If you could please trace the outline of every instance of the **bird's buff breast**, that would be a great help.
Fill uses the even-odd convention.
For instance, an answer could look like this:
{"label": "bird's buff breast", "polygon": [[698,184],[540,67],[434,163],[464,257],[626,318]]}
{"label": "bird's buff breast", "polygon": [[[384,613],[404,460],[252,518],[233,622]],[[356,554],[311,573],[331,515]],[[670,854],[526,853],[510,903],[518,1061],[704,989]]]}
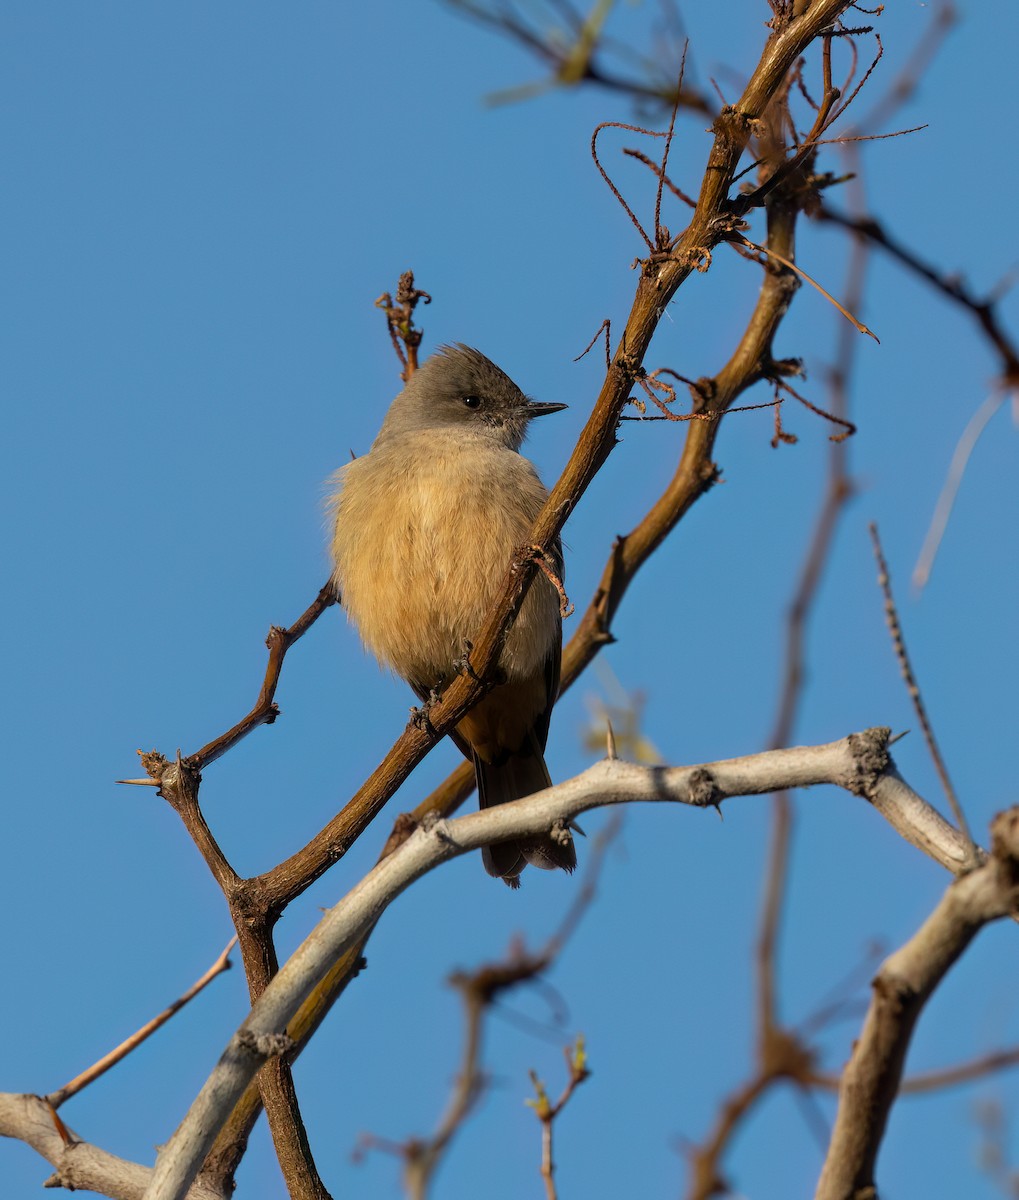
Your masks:
{"label": "bird's buff breast", "polygon": [[[399,674],[419,686],[435,687],[451,676],[469,638],[474,639],[504,582],[513,550],[524,542],[547,493],[530,463],[517,453],[502,449],[437,445],[425,434],[417,434],[412,447],[379,448],[347,465],[339,474],[340,488],[334,499],[336,519],[333,547],[336,580],[344,607],[369,651]],[[505,645],[500,664],[509,679],[529,678],[540,672],[559,635],[558,596],[541,574],[533,582]]]}

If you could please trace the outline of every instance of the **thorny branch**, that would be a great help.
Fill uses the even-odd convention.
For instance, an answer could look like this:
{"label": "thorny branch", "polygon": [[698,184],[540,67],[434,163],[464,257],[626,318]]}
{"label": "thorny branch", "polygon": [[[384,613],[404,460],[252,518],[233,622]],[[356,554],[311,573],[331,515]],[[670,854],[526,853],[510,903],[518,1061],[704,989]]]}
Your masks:
{"label": "thorny branch", "polygon": [[784,787],[806,787],[823,782],[836,784],[864,797],[910,840],[956,872],[966,861],[966,845],[961,836],[904,783],[888,756],[889,730],[872,730],[823,747],[799,747],[689,768],[641,768],[608,758],[576,778],[530,797],[419,829],[352,889],[346,898],[330,910],[266,988],[222,1056],[177,1132],[160,1154],[145,1200],[182,1200],[219,1129],[264,1060],[279,1053],[278,1038],[310,992],[332,968],[338,958],[360,942],[388,904],[425,873],[453,857],[497,841],[533,835],[560,822],[570,822],[592,807],[641,799],[677,802],[712,808],[729,795],[766,793]]}
{"label": "thorny branch", "polygon": [[[669,244],[665,229],[656,224],[653,246],[668,248],[644,264],[633,308],[595,409],[570,461],[538,521],[531,541],[540,549],[551,542],[614,445],[614,428],[628,399],[631,382],[642,374],[641,360],[670,297],[730,228],[722,217],[728,189],[741,154],[771,98],[780,92],[788,69],[819,29],[826,28],[847,4],[826,0],[791,27],[777,27],[740,103],[716,119],[715,140],[694,215],[685,232]],[[510,572],[510,586],[474,646],[471,676],[457,679],[430,713],[430,729],[409,728],[368,782],[310,844],[262,876],[237,885],[251,929],[256,931],[245,957],[255,996],[271,977],[276,965],[265,938],[282,909],[343,854],[431,746],[484,692],[510,620],[521,603],[533,572],[533,561]],[[563,683],[567,685],[610,637],[608,623],[634,573],[692,504],[714,481],[717,470],[710,458],[716,422],[694,422],[673,484],[635,532],[616,546],[607,569],[609,588],[600,592],[565,654]],[[714,381],[702,381],[695,394],[695,408],[716,417],[731,407],[737,396],[768,370],[771,338],[788,304],[790,283],[786,273],[767,271],[758,310],[734,358]],[[775,210],[789,183],[785,181],[768,196],[769,210]],[[461,769],[453,783],[454,795],[468,788],[469,771]],[[292,1141],[300,1139],[295,1117]]]}
{"label": "thorny branch", "polygon": [[[663,261],[644,264],[632,310],[600,394],[576,448],[533,529],[530,543],[544,549],[549,546],[614,446],[616,424],[629,397],[629,389],[666,304],[701,259],[705,248],[722,240],[727,225],[720,219],[727,201],[727,190],[755,121],[782,86],[787,71],[808,43],[846,8],[849,0],[818,0],[806,15],[774,32],[739,104],[719,116],[698,205],[692,220]],[[471,660],[474,678],[462,676],[453,682],[430,712],[431,731],[409,727],[377,770],[339,814],[307,846],[256,880],[249,881],[249,891],[269,915],[280,911],[344,854],[432,745],[481,697],[489,682],[509,624],[518,609],[535,571],[534,561],[515,564],[499,604],[474,642]],[[680,468],[683,497],[670,496],[671,517],[663,522],[658,513],[648,514],[656,546],[693,500],[705,490],[716,473],[708,455],[714,439],[714,422],[694,422]],[[705,406],[718,413],[733,403],[735,380],[725,380]],[[741,361],[738,382],[745,385],[749,372]],[[568,648],[563,672],[567,678],[572,667]],[[598,645],[605,644],[604,632],[595,629]]]}
{"label": "thorny branch", "polygon": [[[777,94],[778,85],[794,57],[809,40],[848,6],[833,1],[815,4],[808,14],[799,17],[795,32],[803,44],[793,50],[788,26],[776,20],[774,33],[764,57],[740,104],[720,114],[716,124],[716,141],[693,221],[685,233],[667,245],[665,257],[658,257],[662,231],[656,218],[654,254],[642,267],[642,277],[634,307],[598,403],[580,444],[536,527],[537,545],[548,544],[612,447],[608,442],[627,396],[631,379],[639,378],[640,365],[655,325],[668,300],[693,269],[710,257],[711,245],[728,238],[723,226],[711,228],[723,210],[724,190],[734,177],[735,166],[746,140],[739,121],[753,122],[761,112],[769,94]],[[406,742],[406,734],[367,786],[378,790],[359,793],[353,810],[349,807],[307,848],[300,862],[292,860],[257,880],[229,881],[240,889],[235,898],[247,916],[255,915],[264,935],[289,901],[343,854],[381,805],[377,793],[388,789],[388,795],[443,731],[483,693],[486,670],[496,660],[506,628],[521,600],[533,570],[517,572],[525,578],[515,589],[509,588],[498,613],[493,614],[480,641],[478,679],[452,689],[453,696],[444,697],[440,715],[444,720],[427,744]],[[274,649],[270,641],[270,664],[257,706],[241,723],[186,761],[167,766],[166,790],[174,790],[174,775],[189,767],[195,774],[259,724],[271,722],[277,714],[272,697],[286,649],[318,615],[318,611],[281,650],[272,677]],[[693,501],[712,484],[715,470],[709,456],[713,437],[701,438],[697,451],[688,458],[686,449],[680,468],[686,487],[694,486],[687,504],[662,517],[662,512],[649,512],[650,528],[657,537],[646,553],[650,553]],[[742,385],[727,397],[717,378],[695,394],[695,402],[717,416],[732,404],[733,397],[753,380],[754,372],[744,373]],[[574,675],[611,636],[606,621],[588,645],[588,657],[582,662],[576,656]],[[609,563],[622,587],[617,593],[616,605],[631,576],[615,567],[624,548],[618,542]],[[263,978],[271,977],[276,962],[262,944]],[[646,302],[648,281],[658,303],[653,318]],[[207,861],[218,851],[209,833],[205,850]],[[413,370],[415,346],[408,346],[408,370]],[[600,617],[615,609],[602,599]],[[224,861],[216,877],[229,880]],[[631,560],[634,572],[644,559],[638,556]],[[467,776],[467,769],[455,773],[462,782]],[[336,597],[327,598],[321,608],[333,603]],[[280,633],[291,634],[301,623]],[[699,474],[689,469],[699,461]],[[659,180],[665,179],[664,163]],[[404,303],[398,291],[397,304]]]}

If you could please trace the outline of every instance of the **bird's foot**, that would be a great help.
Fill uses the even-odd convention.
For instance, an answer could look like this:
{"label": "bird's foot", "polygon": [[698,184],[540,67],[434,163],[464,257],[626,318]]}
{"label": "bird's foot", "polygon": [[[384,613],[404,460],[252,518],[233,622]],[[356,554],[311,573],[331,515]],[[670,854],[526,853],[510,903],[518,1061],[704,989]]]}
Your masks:
{"label": "bird's foot", "polygon": [[434,734],[435,730],[430,721],[430,711],[440,699],[440,693],[432,687],[429,691],[427,700],[420,706],[412,706],[410,710],[410,723],[417,729],[428,734]]}

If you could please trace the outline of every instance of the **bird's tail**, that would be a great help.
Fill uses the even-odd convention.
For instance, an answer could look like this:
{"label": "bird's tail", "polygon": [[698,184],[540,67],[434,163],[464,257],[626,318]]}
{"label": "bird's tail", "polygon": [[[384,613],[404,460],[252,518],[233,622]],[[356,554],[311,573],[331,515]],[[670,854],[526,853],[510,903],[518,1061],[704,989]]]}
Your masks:
{"label": "bird's tail", "polygon": [[[473,756],[481,804],[484,808],[525,797],[552,785],[540,746],[533,732],[520,750],[497,763],[484,762],[475,751]],[[487,846],[482,850],[484,866],[490,875],[500,877],[512,888],[519,887],[519,875],[527,864],[549,870],[559,868],[571,873],[578,863],[573,839],[568,829],[562,829],[561,839],[552,834],[516,839]]]}

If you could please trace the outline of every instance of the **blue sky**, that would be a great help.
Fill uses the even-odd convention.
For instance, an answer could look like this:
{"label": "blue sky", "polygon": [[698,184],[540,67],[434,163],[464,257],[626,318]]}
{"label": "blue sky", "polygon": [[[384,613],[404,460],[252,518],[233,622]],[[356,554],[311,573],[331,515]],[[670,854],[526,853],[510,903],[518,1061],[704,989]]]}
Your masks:
{"label": "blue sky", "polygon": [[[479,346],[533,395],[571,408],[534,431],[528,451],[550,482],[564,463],[600,384],[599,355],[572,363],[604,317],[626,318],[640,241],[590,163],[589,137],[598,121],[634,118],[618,96],[577,89],[491,109],[484,96],[539,76],[530,58],[437,4],[13,3],[0,15],[0,148],[5,166],[0,346],[6,404],[2,447],[5,836],[0,847],[9,983],[0,1000],[7,1041],[0,1089],[52,1091],[170,1001],[210,963],[231,933],[225,904],[173,813],[149,792],[112,783],[136,772],[135,748],[194,751],[250,707],[262,675],[267,626],[294,621],[326,579],[324,481],[350,454],[367,449],[399,380],[375,299],[409,266],[435,301],[421,312],[427,349],[451,340]],[[750,1071],[750,969],[769,805],[747,798],[714,813],[632,809],[588,917],[550,977],[570,1014],[545,1040],[495,1016],[486,1046],[493,1087],[441,1171],[437,1196],[539,1194],[537,1123],[524,1105],[531,1066],[558,1088],[562,1045],[583,1030],[595,1073],[564,1115],[556,1147],[563,1196],[676,1195],[685,1176],[675,1139],[703,1137],[721,1097]],[[811,622],[808,681],[795,741],[826,741],[874,724],[916,729],[885,633],[865,526],[880,522],[913,658],[954,779],[976,831],[1015,799],[1018,558],[1013,550],[1019,438],[1003,409],[978,445],[929,588],[918,598],[907,583],[956,441],[997,369],[969,318],[876,258],[862,317],[882,339],[858,345],[850,463],[858,484]],[[770,736],[782,659],[781,623],[823,489],[829,429],[805,411],[786,410],[799,445],[772,450],[769,412],[729,418],[716,450],[726,481],[697,506],[632,587],[603,660],[625,688],[645,695],[645,730],[667,761],[692,763],[759,750]],[[555,927],[577,883],[531,871],[518,895],[489,880],[472,857],[425,879],[390,910],[368,948],[369,966],[323,1026],[295,1073],[319,1166],[335,1194],[397,1196],[397,1164],[383,1156],[348,1162],[360,1131],[400,1140],[435,1126],[456,1068],[461,1021],[446,975],[501,954],[516,931],[536,945]],[[1019,17],[971,3],[916,94],[892,121],[924,132],[864,148],[869,209],[930,260],[988,289],[1017,265],[1007,201],[1019,183],[1001,128]],[[207,817],[238,871],[263,871],[313,836],[373,768],[405,724],[410,691],[375,668],[335,609],[291,652],[277,697],[284,715],[206,772],[202,795]],[[821,789],[801,798],[782,963],[785,1019],[807,1015],[877,938],[891,947],[914,931],[948,881],[853,797]],[[236,969],[134,1055],[61,1112],[87,1139],[150,1163],[244,1013],[246,989]],[[1019,1103],[1019,1082],[1005,1078],[897,1107],[879,1167],[887,1195],[995,1196],[975,1167],[977,1098]],[[569,593],[581,609],[593,591],[614,534],[631,529],[673,473],[683,426],[626,424],[621,444],[566,527]],[[924,1015],[909,1066],[928,1069],[1019,1041],[1012,928],[985,932]],[[721,367],[757,294],[758,269],[723,254],[673,302],[647,360],[697,378]],[[746,1128],[727,1167],[736,1187],[762,1200],[810,1192],[821,1153],[793,1098],[779,1096]],[[692,80],[734,96],[764,42],[767,7],[688,5]],[[434,752],[349,857],[290,908],[278,934],[284,953],[373,861],[396,813],[411,807],[458,759],[445,745]],[[838,320],[816,292],[801,289],[775,349],[805,359],[810,397],[822,403]],[[554,778],[569,777],[592,761],[582,737],[606,682],[592,672],[556,708],[548,757]],[[880,20],[885,52],[871,95],[889,85],[937,9],[907,0]],[[800,264],[836,293],[844,277],[845,242],[833,229],[807,227],[800,238]],[[675,178],[694,189],[710,142],[703,117],[683,119],[672,158]],[[245,1197],[283,1194],[263,1124],[238,1178]],[[5,1196],[31,1195],[49,1171],[29,1149],[1,1146]],[[610,131],[601,146],[642,215],[654,204],[646,172],[611,155],[634,137]],[[896,752],[902,773],[939,804],[935,775],[916,732]],[[848,1021],[820,1039],[829,1066],[845,1059],[855,1026]],[[622,7],[613,30],[641,41],[652,6]],[[547,1021],[548,1001],[531,992],[506,1006]]]}

